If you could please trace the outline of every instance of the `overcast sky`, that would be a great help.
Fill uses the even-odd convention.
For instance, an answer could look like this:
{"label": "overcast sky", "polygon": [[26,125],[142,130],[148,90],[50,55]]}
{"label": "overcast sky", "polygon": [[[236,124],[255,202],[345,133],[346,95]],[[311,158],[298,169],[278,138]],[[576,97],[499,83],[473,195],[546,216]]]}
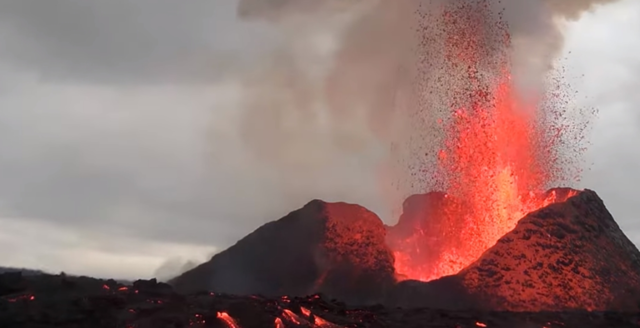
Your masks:
{"label": "overcast sky", "polygon": [[[331,166],[302,182],[317,185],[319,192],[299,195],[294,201],[277,191],[281,176],[258,164],[244,151],[233,127],[238,117],[234,111],[242,94],[232,74],[252,68],[253,59],[279,42],[278,35],[267,26],[235,20],[235,1],[113,0],[8,0],[0,2],[0,131],[0,250],[0,266],[16,266],[120,278],[151,277],[159,266],[171,258],[202,261],[265,222],[280,217],[313,198],[337,198],[377,209],[381,197],[374,189],[375,165],[358,158]],[[569,25],[567,32],[567,66],[572,75],[585,75],[572,85],[586,98],[582,102],[600,108],[588,156],[593,168],[585,174],[583,186],[598,191],[633,242],[640,243],[640,201],[640,148],[636,141],[640,136],[640,13],[640,0],[626,0],[600,9]]]}

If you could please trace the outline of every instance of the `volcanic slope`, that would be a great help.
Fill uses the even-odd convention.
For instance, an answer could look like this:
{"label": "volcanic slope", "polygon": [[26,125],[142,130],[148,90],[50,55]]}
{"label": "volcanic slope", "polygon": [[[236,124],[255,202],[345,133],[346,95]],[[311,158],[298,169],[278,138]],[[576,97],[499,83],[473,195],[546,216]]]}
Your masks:
{"label": "volcanic slope", "polygon": [[380,301],[387,289],[394,284],[393,256],[385,244],[386,229],[381,220],[373,213],[362,206],[344,203],[328,203],[316,200],[278,220],[265,224],[226,250],[214,256],[207,262],[169,281],[177,291],[188,293],[204,290],[241,295],[257,294],[267,296],[303,296],[319,293],[350,303],[361,304]]}
{"label": "volcanic slope", "polygon": [[[578,191],[565,188],[552,190],[544,195],[544,203],[551,204],[529,214],[520,220],[515,228],[501,238],[475,261],[457,274],[426,282],[407,280],[396,283],[394,276],[394,258],[384,239],[403,231],[389,226],[389,236],[379,217],[361,206],[343,203],[327,203],[315,200],[279,220],[266,224],[211,260],[171,281],[177,291],[189,293],[204,290],[244,295],[258,294],[272,297],[281,295],[300,296],[318,293],[355,305],[382,303],[392,307],[418,308],[425,307],[455,310],[475,309],[484,310],[529,311],[591,310],[598,311],[640,311],[640,252],[622,232],[596,193],[590,190]],[[443,195],[434,194],[423,197],[413,197],[413,203],[425,202],[435,207],[444,200]],[[406,229],[426,228],[437,229],[439,221],[427,226],[405,218]],[[439,244],[435,238],[428,245]],[[393,253],[399,253],[392,245]]]}
{"label": "volcanic slope", "polygon": [[596,193],[590,190],[585,190],[561,203],[552,204],[529,214],[520,220],[515,229],[504,236],[475,262],[460,272],[457,277],[467,290],[485,306],[493,310],[524,311],[553,311],[577,309],[608,311],[638,311],[640,298],[640,253],[634,244],[623,233]]}

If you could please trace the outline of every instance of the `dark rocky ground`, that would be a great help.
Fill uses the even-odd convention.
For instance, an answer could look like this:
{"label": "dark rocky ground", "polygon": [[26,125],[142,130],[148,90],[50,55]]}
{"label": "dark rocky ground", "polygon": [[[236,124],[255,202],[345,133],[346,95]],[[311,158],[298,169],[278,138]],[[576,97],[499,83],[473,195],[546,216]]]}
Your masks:
{"label": "dark rocky ground", "polygon": [[[25,327],[107,327],[112,328],[221,327],[235,328],[270,327],[278,328],[301,327],[335,328],[342,327],[507,327],[511,328],[594,327],[640,327],[640,252],[622,232],[595,191],[550,190],[551,195],[565,193],[572,195],[529,214],[476,261],[457,274],[428,282],[398,281],[393,269],[394,259],[386,241],[390,231],[375,214],[356,204],[313,202],[279,220],[266,224],[210,260],[165,284],[152,281],[137,281],[132,284],[92,278],[41,274],[29,275],[17,271],[0,273],[0,328]],[[438,220],[434,220],[433,201],[443,198],[435,194],[427,197],[414,197],[406,209],[414,212],[406,227],[438,228]],[[422,200],[430,201],[429,206],[414,206]],[[421,213],[423,207],[430,211]]]}
{"label": "dark rocky ground", "polygon": [[272,327],[277,328],[310,327],[325,328],[354,327],[425,328],[436,327],[549,328],[569,327],[584,328],[611,328],[640,327],[640,313],[588,312],[522,312],[460,311],[425,309],[406,310],[379,306],[373,306],[356,309],[339,302],[325,299],[320,296],[301,298],[263,298],[256,296],[234,296],[208,293],[178,294],[168,285],[151,281],[137,281],[130,287],[115,282],[83,277],[68,277],[57,275],[47,275],[23,277],[19,274],[0,274],[0,328],[42,328],[46,327],[101,328],[120,328],[233,327],[252,328]]}

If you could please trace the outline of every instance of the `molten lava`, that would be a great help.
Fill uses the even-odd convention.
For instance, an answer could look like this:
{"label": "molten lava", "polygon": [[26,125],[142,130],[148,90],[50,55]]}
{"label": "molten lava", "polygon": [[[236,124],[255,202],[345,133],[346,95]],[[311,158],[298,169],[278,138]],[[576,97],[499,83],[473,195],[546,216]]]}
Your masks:
{"label": "molten lava", "polygon": [[225,326],[228,328],[240,328],[240,327],[236,322],[228,313],[224,312],[218,312],[217,314],[217,318],[224,322]]}
{"label": "molten lava", "polygon": [[[485,0],[476,2],[452,3],[445,8],[440,21],[444,35],[444,68],[448,76],[446,102],[450,108],[449,117],[441,122],[445,135],[445,141],[437,155],[438,174],[450,199],[439,203],[441,218],[425,217],[424,220],[435,220],[441,222],[435,231],[419,230],[401,242],[394,241],[395,271],[401,279],[431,280],[456,273],[476,260],[502,236],[513,229],[521,217],[534,210],[556,201],[562,201],[569,197],[541,196],[550,183],[557,165],[549,149],[555,149],[545,137],[546,130],[540,118],[537,104],[527,103],[517,93],[510,72],[510,36],[500,16],[493,13]],[[430,238],[436,241],[425,242]]]}

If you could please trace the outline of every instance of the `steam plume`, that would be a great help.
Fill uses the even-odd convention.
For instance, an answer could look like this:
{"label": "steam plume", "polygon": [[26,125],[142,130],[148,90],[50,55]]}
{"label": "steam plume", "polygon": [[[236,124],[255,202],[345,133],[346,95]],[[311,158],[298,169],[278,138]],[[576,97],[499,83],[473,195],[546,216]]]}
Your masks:
{"label": "steam plume", "polygon": [[[412,0],[239,0],[238,11],[239,19],[262,22],[277,27],[283,39],[277,50],[264,57],[257,70],[241,77],[243,103],[240,124],[242,140],[256,160],[274,170],[282,177],[278,186],[285,195],[298,203],[314,197],[332,197],[353,200],[349,195],[357,190],[326,183],[340,166],[349,165],[349,159],[358,160],[362,169],[391,178],[381,182],[395,181],[398,172],[378,169],[412,154],[390,153],[389,144],[419,138],[418,142],[438,144],[437,136],[423,131],[431,129],[430,122],[418,122],[403,110],[415,105],[410,95],[417,64],[415,28],[419,20],[429,19],[423,13],[437,11],[442,1]],[[562,20],[573,20],[597,5],[609,3],[614,0],[512,0],[494,3],[497,9],[502,6],[514,40],[514,75],[526,88],[538,88],[563,46]],[[414,190],[416,186],[406,185],[396,197],[390,197],[395,202]],[[401,165],[403,170],[412,165],[410,159]]]}

